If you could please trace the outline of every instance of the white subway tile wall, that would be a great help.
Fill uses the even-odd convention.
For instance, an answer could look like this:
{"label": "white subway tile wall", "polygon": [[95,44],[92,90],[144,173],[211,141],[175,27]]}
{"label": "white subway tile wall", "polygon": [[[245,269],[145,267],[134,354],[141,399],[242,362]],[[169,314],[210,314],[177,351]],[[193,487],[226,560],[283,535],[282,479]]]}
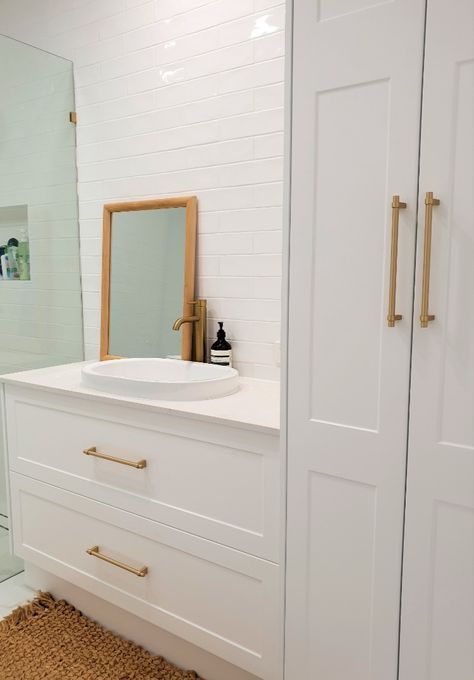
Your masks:
{"label": "white subway tile wall", "polygon": [[280,335],[280,305],[283,151],[284,2],[257,0],[54,0],[43,3],[32,0],[1,0],[0,9],[2,32],[74,60],[75,68],[81,248],[86,358],[98,357],[100,313],[101,223],[103,202],[192,194],[199,198],[198,293],[209,300],[209,336],[213,336],[218,320],[223,320],[234,349],[235,365],[245,375],[268,379],[279,379],[275,347]]}

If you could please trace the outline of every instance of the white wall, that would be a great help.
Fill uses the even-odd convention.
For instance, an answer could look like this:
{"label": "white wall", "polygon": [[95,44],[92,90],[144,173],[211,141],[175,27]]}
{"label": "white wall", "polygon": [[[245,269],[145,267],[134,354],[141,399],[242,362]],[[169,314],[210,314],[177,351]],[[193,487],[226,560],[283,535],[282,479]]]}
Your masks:
{"label": "white wall", "polygon": [[195,193],[199,198],[198,293],[209,300],[210,330],[218,319],[225,320],[229,339],[233,341],[235,364],[244,374],[267,378],[278,378],[273,343],[279,340],[281,257],[284,2],[271,0],[84,0],[0,0],[0,24],[3,32],[72,59],[75,63],[80,212],[86,353],[90,358],[98,356],[100,312],[99,308],[101,232],[101,207],[104,202]]}

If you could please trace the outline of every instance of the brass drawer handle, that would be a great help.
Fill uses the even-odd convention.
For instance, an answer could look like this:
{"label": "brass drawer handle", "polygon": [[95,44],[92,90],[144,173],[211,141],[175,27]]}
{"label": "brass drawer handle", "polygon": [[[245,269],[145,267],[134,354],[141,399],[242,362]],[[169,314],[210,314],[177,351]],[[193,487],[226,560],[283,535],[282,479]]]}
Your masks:
{"label": "brass drawer handle", "polygon": [[425,214],[424,237],[423,265],[422,286],[421,310],[420,317],[420,326],[424,328],[428,327],[428,323],[435,319],[435,315],[429,314],[429,295],[430,279],[431,257],[432,225],[432,216],[433,206],[440,205],[440,200],[433,197],[433,192],[426,192],[425,199]]}
{"label": "brass drawer handle", "polygon": [[398,248],[399,218],[399,210],[407,207],[407,203],[400,202],[398,194],[392,197],[392,220],[391,243],[390,277],[389,282],[389,298],[387,319],[389,327],[395,327],[395,322],[402,319],[402,315],[396,314],[396,298],[397,276]]}
{"label": "brass drawer handle", "polygon": [[140,569],[134,568],[126,564],[116,560],[101,553],[100,552],[99,546],[96,545],[86,550],[87,554],[97,558],[122,569],[139,577],[145,577],[148,572],[148,567],[144,567]]}
{"label": "brass drawer handle", "polygon": [[108,455],[97,451],[96,447],[91,447],[82,451],[86,455],[91,456],[105,460],[118,463],[138,469],[144,469],[147,465],[147,461],[143,459],[136,462],[123,459]]}

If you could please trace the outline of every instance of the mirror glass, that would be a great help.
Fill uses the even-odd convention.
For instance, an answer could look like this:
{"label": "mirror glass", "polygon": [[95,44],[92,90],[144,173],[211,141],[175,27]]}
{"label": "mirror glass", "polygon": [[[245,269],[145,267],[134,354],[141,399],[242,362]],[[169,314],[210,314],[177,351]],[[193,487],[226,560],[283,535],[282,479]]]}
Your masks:
{"label": "mirror glass", "polygon": [[107,293],[107,298],[104,302],[108,315],[108,320],[102,358],[121,357],[186,357],[190,329],[183,327],[181,332],[172,330],[173,322],[187,312],[187,303],[194,298],[194,247],[195,221],[192,207],[181,201],[181,205],[160,204],[157,200],[156,207],[148,207],[148,202],[133,205],[133,209],[128,210],[124,204],[117,206],[106,206],[104,226],[104,271],[108,279],[103,292]]}

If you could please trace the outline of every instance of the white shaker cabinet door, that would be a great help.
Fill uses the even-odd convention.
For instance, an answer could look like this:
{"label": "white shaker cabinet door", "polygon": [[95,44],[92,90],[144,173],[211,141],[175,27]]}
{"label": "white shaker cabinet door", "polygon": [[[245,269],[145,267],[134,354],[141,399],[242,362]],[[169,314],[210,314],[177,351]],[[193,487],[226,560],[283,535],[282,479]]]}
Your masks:
{"label": "white shaker cabinet door", "polygon": [[[398,640],[410,353],[425,0],[294,0],[294,36],[288,388],[288,548],[286,663],[287,680],[396,680]],[[387,326],[392,223],[392,197],[396,194],[408,206],[399,211],[398,267],[395,313],[404,317]]]}
{"label": "white shaker cabinet door", "polygon": [[[402,599],[400,680],[471,680],[474,676],[474,432],[474,134],[474,0],[428,0],[421,148],[420,196],[413,348],[413,360],[407,486],[407,502]],[[440,204],[432,206],[432,239],[426,243],[425,214],[431,210],[425,203],[425,193],[431,191]],[[435,318],[420,326],[420,315],[426,312]],[[428,308],[422,311],[424,278]],[[427,291],[429,254],[431,255],[429,277],[430,285]]]}

